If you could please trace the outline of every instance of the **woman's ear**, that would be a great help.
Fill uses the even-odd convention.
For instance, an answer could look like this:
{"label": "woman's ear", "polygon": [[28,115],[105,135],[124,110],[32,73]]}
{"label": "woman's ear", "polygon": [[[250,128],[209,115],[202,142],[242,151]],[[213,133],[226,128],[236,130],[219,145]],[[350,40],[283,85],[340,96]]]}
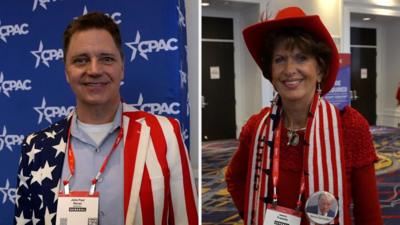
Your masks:
{"label": "woman's ear", "polygon": [[319,69],[317,76],[317,80],[318,82],[322,82],[324,75]]}

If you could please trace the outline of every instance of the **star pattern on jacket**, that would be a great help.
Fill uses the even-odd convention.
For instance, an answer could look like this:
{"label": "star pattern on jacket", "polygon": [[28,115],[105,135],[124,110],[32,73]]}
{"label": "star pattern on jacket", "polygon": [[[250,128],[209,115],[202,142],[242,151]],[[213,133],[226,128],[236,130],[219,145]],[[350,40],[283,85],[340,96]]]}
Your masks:
{"label": "star pattern on jacket", "polygon": [[58,194],[60,185],[59,178],[63,167],[58,165],[63,165],[65,153],[68,125],[70,125],[67,118],[39,132],[27,136],[22,145],[22,149],[20,161],[21,168],[18,172],[18,186],[16,198],[16,203],[15,220],[17,225],[48,225],[55,224]]}

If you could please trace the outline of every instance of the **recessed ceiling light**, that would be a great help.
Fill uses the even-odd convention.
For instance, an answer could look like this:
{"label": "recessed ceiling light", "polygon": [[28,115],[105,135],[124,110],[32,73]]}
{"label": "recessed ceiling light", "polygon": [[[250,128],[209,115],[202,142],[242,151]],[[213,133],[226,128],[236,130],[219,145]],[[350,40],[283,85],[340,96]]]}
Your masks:
{"label": "recessed ceiling light", "polygon": [[365,17],[364,16],[363,21],[370,21],[372,19],[369,17]]}
{"label": "recessed ceiling light", "polygon": [[210,5],[210,3],[208,2],[203,2],[200,4],[204,7],[206,7]]}

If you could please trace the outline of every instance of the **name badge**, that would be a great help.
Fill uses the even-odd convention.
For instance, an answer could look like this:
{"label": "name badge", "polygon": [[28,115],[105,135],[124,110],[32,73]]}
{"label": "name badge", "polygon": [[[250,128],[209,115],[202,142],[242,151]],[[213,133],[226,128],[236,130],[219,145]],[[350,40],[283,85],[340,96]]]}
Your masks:
{"label": "name badge", "polygon": [[56,225],[75,225],[79,224],[98,225],[99,200],[99,193],[97,192],[93,195],[91,195],[87,192],[77,192],[72,192],[68,195],[61,193],[59,194],[58,201],[57,210]]}
{"label": "name badge", "polygon": [[273,206],[272,204],[268,204],[267,207],[266,215],[265,216],[263,225],[300,225],[301,221],[301,212],[292,209],[279,206]]}

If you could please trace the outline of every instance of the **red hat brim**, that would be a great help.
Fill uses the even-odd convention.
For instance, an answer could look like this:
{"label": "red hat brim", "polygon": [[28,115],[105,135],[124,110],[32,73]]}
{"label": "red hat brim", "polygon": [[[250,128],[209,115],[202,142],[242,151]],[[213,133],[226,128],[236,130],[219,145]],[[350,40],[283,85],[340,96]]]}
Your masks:
{"label": "red hat brim", "polygon": [[[244,40],[252,56],[260,68],[263,69],[262,54],[264,50],[265,38],[269,32],[286,28],[299,28],[310,33],[312,35],[318,40],[326,43],[332,50],[332,55],[328,73],[322,85],[322,95],[326,94],[334,85],[339,67],[339,54],[335,43],[330,34],[317,15],[306,16],[300,8],[294,7],[289,7],[278,12],[276,18],[251,25],[243,30]],[[265,78],[271,80],[269,76]]]}

